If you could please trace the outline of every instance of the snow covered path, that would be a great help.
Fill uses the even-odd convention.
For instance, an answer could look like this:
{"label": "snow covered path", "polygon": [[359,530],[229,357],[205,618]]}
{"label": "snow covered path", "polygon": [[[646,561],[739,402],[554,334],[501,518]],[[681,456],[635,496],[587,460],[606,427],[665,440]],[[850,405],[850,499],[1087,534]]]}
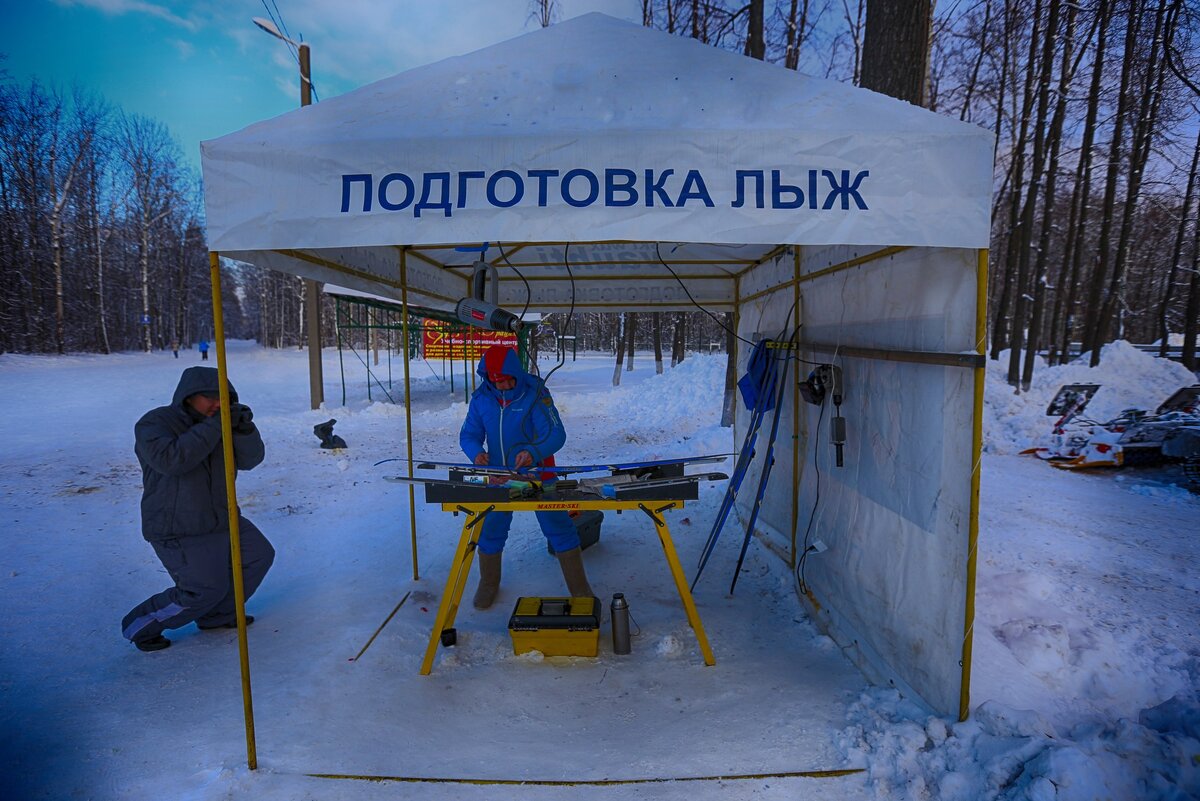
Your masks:
{"label": "snow covered path", "polygon": [[[1180,798],[1198,792],[1200,580],[1195,572],[1200,498],[1136,476],[1062,474],[1032,459],[985,456],[972,721],[962,724],[931,717],[886,689],[870,687],[801,613],[785,564],[753,547],[735,597],[722,592],[737,555],[728,531],[696,594],[718,665],[705,667],[645,516],[605,515],[601,545],[585,554],[598,594],[626,591],[641,631],[631,657],[615,658],[602,635],[601,658],[537,660],[512,655],[505,623],[516,595],[557,593],[561,579],[532,518],[514,520],[500,601],[488,612],[459,611],[459,646],[441,650],[431,677],[416,675],[461,522],[417,500],[420,581],[413,581],[406,488],[380,480],[396,466],[373,463],[404,452],[404,411],[386,404],[367,405],[359,365],[348,408],[308,411],[304,355],[234,343],[231,376],[263,431],[269,458],[238,481],[242,508],[277,545],[277,564],[248,608],[259,618],[250,635],[260,771],[246,771],[235,634],[181,629],[166,652],[142,655],[121,639],[117,626],[126,609],[166,584],[166,575],[138,532],[140,474],[132,450],[132,424],[146,409],[167,401],[182,368],[198,362],[196,354],[0,358],[0,409],[6,448],[0,480],[5,535],[0,557],[0,797],[29,798],[479,799],[589,797],[620,799],[1090,798],[1091,787],[1113,798]],[[730,432],[715,425],[723,364],[719,357],[694,357],[660,378],[643,354],[615,390],[609,357],[585,356],[550,379],[570,435],[562,461],[643,458],[727,451]],[[860,766],[867,772],[834,779],[780,778],[581,787],[376,783],[308,778],[306,772],[544,780],[594,780],[790,772]],[[422,456],[453,457],[464,406],[426,366],[416,365],[413,390],[415,451]],[[720,497],[714,490],[668,519],[689,576]],[[332,416],[351,448],[338,454],[318,450],[311,426]],[[409,599],[358,662],[350,661],[406,592]],[[327,397],[340,400],[336,353],[326,352]],[[1139,724],[1139,712],[1166,703],[1166,711]]]}

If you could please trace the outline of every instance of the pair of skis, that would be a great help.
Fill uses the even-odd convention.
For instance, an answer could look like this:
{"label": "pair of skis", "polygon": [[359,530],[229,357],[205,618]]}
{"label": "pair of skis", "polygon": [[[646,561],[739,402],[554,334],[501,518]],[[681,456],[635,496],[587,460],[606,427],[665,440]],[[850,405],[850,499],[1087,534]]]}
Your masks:
{"label": "pair of skis", "polygon": [[[730,594],[734,591],[765,494],[774,461],[774,445],[778,431],[791,356],[790,345],[796,340],[795,334],[784,346],[783,355],[774,355],[781,350],[778,343],[770,340],[760,340],[750,361],[765,360],[765,366],[754,385],[752,396],[754,400],[746,435],[713,526],[701,554],[696,575],[691,585],[694,589],[713,551],[726,521],[736,502],[738,494],[757,452],[756,447],[761,426],[770,410],[774,412],[767,440],[765,455],[752,510],[730,586]],[[784,362],[781,374],[778,366],[780,361]]]}
{"label": "pair of skis", "polygon": [[[478,465],[471,463],[465,463],[430,461],[417,461],[416,469],[453,469],[479,474],[508,476],[515,480],[526,480],[544,473],[553,473],[559,476],[572,474],[607,471],[637,471],[648,470],[659,467],[694,464],[717,463],[723,462],[730,454],[715,454],[693,457],[682,457],[659,460],[581,465],[532,466],[527,468],[517,469],[500,466]],[[391,458],[375,463],[375,466],[390,462],[403,461],[403,458]]]}
{"label": "pair of skis", "polygon": [[[627,474],[616,476],[591,478],[557,482],[557,490],[574,490],[606,498],[619,499],[628,492],[652,488],[673,488],[692,482],[725,480],[727,475],[717,472],[708,472],[656,479],[638,478]],[[542,482],[530,479],[520,480],[509,480],[499,484],[495,484],[434,478],[398,476],[385,476],[384,480],[389,482],[426,485],[461,489],[475,487],[497,487],[508,489],[512,499],[536,497],[542,491]]]}

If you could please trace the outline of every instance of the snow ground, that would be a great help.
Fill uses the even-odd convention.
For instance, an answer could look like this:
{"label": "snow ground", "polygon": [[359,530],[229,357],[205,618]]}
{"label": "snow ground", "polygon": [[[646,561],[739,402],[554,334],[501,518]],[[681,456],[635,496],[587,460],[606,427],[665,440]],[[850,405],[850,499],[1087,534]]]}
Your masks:
{"label": "snow ground", "polygon": [[[407,488],[380,480],[389,469],[374,462],[404,453],[404,410],[367,400],[361,365],[353,365],[348,407],[308,410],[305,355],[231,344],[231,375],[243,399],[253,405],[269,451],[266,463],[238,479],[242,508],[277,545],[277,563],[248,608],[259,620],[249,632],[259,770],[247,771],[235,633],[179,629],[166,652],[141,654],[119,637],[119,617],[168,580],[138,528],[140,475],[132,449],[132,424],[145,410],[168,400],[182,368],[197,362],[196,353],[50,357],[0,356],[0,418],[6,447],[0,481],[5,544],[0,556],[0,798],[191,799],[559,798],[646,799],[1175,799],[1200,797],[1200,582],[1196,569],[1200,500],[1159,470],[1071,475],[1013,454],[1048,428],[1043,407],[1061,382],[1093,380],[1115,393],[1092,404],[1153,406],[1194,376],[1118,343],[1096,371],[1078,365],[1039,369],[1031,392],[1018,396],[989,374],[971,718],[965,723],[934,717],[890,690],[869,686],[801,611],[786,564],[753,547],[736,597],[702,581],[696,600],[718,664],[705,668],[647,519],[606,514],[601,544],[585,554],[599,596],[625,591],[640,629],[631,657],[615,657],[602,633],[600,659],[513,657],[505,624],[515,596],[558,593],[561,578],[532,519],[513,521],[501,598],[491,611],[460,610],[458,647],[440,651],[431,677],[417,673],[461,521],[417,500],[420,580],[413,580]],[[645,353],[614,390],[610,357],[586,354],[550,379],[570,435],[563,462],[727,452],[731,435],[718,426],[721,357],[695,356],[659,377]],[[453,456],[464,407],[432,369],[418,363],[413,370],[414,439],[419,456]],[[865,772],[834,778],[797,777],[571,786],[376,782],[313,778],[314,773],[588,782],[845,769]],[[715,491],[668,518],[685,569],[690,574],[720,498]],[[350,449],[337,454],[319,450],[311,426],[332,416]],[[336,351],[325,352],[326,396],[341,401]],[[736,555],[719,548],[707,572],[728,577]],[[412,594],[358,661],[352,659],[409,590]]]}

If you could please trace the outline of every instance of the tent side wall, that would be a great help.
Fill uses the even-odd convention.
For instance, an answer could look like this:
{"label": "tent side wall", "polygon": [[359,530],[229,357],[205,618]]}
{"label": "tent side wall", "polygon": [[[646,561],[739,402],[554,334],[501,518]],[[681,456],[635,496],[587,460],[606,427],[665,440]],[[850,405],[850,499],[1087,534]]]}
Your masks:
{"label": "tent side wall", "polygon": [[[798,511],[782,487],[791,475],[792,394],[788,392],[776,450],[776,466],[757,526],[759,536],[778,553],[802,555],[818,539],[827,549],[798,560],[798,583],[823,625],[870,678],[919,697],[940,714],[957,714],[962,690],[964,623],[967,609],[973,455],[974,366],[977,251],[954,249],[888,249],[883,256],[862,262],[863,248],[803,248],[799,266],[800,359],[837,364],[844,372],[845,466],[837,467],[830,432],[834,408],[829,398],[820,407],[801,402],[798,425]],[[762,266],[742,280],[741,336],[758,332],[777,337],[794,303],[789,265],[780,261]],[[741,495],[738,511],[745,520],[753,495]],[[780,287],[755,297],[754,283]],[[745,413],[738,420],[737,442],[744,436]],[[806,377],[812,365],[801,363],[800,378]],[[746,481],[755,487],[757,466]]]}

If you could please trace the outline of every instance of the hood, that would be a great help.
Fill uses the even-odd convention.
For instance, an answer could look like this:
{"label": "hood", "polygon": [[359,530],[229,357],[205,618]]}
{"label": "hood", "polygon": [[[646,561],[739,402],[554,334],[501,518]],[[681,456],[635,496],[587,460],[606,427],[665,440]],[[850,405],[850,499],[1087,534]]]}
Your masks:
{"label": "hood", "polygon": [[521,393],[531,384],[532,378],[522,367],[519,356],[515,350],[504,345],[493,345],[486,351],[480,359],[476,371],[482,380],[481,389],[485,387],[493,392],[498,392],[489,376],[496,373],[512,376],[516,381],[515,390]]}
{"label": "hood", "polygon": [[[172,399],[172,406],[182,406],[187,397],[202,392],[219,392],[219,374],[217,368],[197,366],[184,369]],[[238,402],[238,396],[231,382],[227,382],[228,389],[231,402]]]}

